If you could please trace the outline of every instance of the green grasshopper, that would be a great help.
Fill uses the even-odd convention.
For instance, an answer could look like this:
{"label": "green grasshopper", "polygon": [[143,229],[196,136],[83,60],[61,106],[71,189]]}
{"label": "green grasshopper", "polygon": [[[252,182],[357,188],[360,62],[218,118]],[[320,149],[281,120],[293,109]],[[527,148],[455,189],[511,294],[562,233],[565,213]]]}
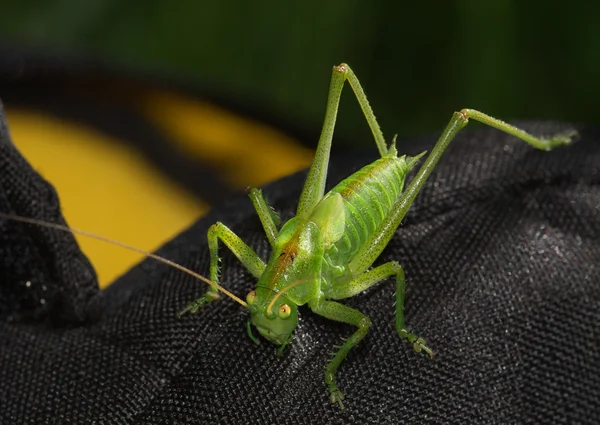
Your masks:
{"label": "green grasshopper", "polygon": [[[258,189],[248,190],[273,252],[267,264],[231,230],[219,222],[210,227],[208,234],[210,257],[210,280],[187,268],[157,255],[108,238],[58,224],[2,213],[0,217],[88,236],[138,252],[191,275],[211,286],[203,296],[190,303],[178,314],[195,313],[204,305],[220,298],[220,291],[249,310],[250,318],[246,325],[249,338],[258,345],[259,341],[252,333],[252,324],[264,338],[279,347],[277,352],[280,356],[293,338],[293,333],[298,323],[297,307],[306,304],[315,313],[329,319],[354,325],[359,329],[346,340],[326,366],[325,381],[329,389],[331,403],[343,408],[344,395],[336,383],[336,373],[349,351],[365,337],[371,324],[370,319],[361,312],[336,301],[359,294],[390,276],[396,276],[396,328],[400,337],[408,341],[416,351],[434,355],[425,340],[405,327],[404,310],[405,279],[403,270],[399,263],[392,261],[371,269],[372,265],[392,238],[415,198],[449,144],[471,118],[519,138],[538,149],[547,150],[570,143],[577,134],[574,130],[544,140],[478,111],[465,109],[455,113],[431,152],[407,188],[403,191],[406,175],[426,152],[413,157],[397,156],[394,139],[388,147],[359,81],[348,65],[342,64],[333,68],[325,119],[315,156],[299,201],[296,216],[288,221],[278,230],[278,218]],[[381,158],[361,169],[324,194],[328,163],[341,92],[346,80],[350,83],[375,139]],[[245,302],[219,285],[218,250],[219,239],[227,246],[258,281],[256,288],[248,294]]]}
{"label": "green grasshopper", "polygon": [[[195,313],[204,305],[219,298],[219,240],[227,246],[258,281],[255,289],[248,294],[244,305],[251,312],[247,327],[248,337],[258,345],[259,341],[252,333],[252,324],[264,338],[278,346],[279,356],[292,340],[298,321],[298,307],[306,304],[315,313],[329,319],[354,325],[358,329],[343,344],[326,365],[325,382],[329,389],[331,403],[343,408],[344,395],[336,383],[336,373],[351,349],[365,337],[371,325],[370,319],[364,314],[336,301],[357,295],[390,276],[396,276],[396,328],[399,336],[411,344],[416,352],[424,352],[433,358],[433,353],[424,339],[405,327],[404,309],[405,279],[403,270],[398,262],[392,261],[371,269],[372,265],[392,238],[415,198],[449,144],[471,118],[519,138],[538,149],[547,150],[570,143],[575,135],[574,131],[555,135],[547,139],[538,138],[499,120],[472,109],[464,109],[454,114],[435,146],[407,188],[403,191],[406,175],[426,152],[413,157],[398,156],[394,139],[388,147],[365,94],[356,76],[346,63],[333,68],[324,123],[315,156],[301,194],[296,214],[278,230],[278,218],[257,188],[248,191],[272,249],[271,255],[267,264],[229,228],[219,222],[211,226],[207,235],[210,254],[210,286],[205,295],[190,303],[180,314]],[[381,158],[361,169],[324,194],[327,170],[340,97],[345,81],[349,81],[375,139]]]}

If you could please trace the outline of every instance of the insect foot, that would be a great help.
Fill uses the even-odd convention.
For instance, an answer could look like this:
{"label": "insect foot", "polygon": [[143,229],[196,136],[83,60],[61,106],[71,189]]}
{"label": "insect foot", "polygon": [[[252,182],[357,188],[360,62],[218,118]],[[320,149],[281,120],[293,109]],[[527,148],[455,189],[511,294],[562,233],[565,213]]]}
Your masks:
{"label": "insect foot", "polygon": [[180,317],[188,313],[194,314],[197,313],[200,308],[205,305],[220,298],[218,293],[207,291],[205,295],[187,304],[185,308],[178,313],[179,318]]}
{"label": "insect foot", "polygon": [[428,354],[432,360],[434,355],[432,350],[426,345],[426,340],[421,337],[417,335],[412,333],[405,329],[400,329],[398,332],[400,336],[405,339],[412,344],[415,352],[419,353],[422,351]]}
{"label": "insect foot", "polygon": [[550,150],[556,147],[567,145],[573,142],[577,139],[579,135],[577,131],[572,130],[567,132],[557,134],[548,139],[547,140],[548,147],[544,150]]}
{"label": "insect foot", "polygon": [[330,389],[330,401],[332,405],[336,405],[342,410],[344,410],[343,399],[344,399],[344,395],[342,391],[338,389],[335,385],[331,385],[329,389]]}

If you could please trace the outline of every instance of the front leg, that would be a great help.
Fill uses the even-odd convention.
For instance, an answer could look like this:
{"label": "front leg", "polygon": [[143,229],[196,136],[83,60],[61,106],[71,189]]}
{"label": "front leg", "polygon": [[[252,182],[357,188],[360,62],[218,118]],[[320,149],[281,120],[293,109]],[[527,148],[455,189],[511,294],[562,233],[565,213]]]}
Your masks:
{"label": "front leg", "polygon": [[210,253],[210,280],[214,283],[203,296],[189,303],[179,314],[180,316],[189,312],[196,313],[200,307],[219,298],[219,292],[216,285],[219,285],[219,273],[218,240],[220,239],[234,254],[250,272],[257,279],[261,276],[266,266],[259,256],[232,231],[221,222],[217,222],[209,228],[207,236]]}
{"label": "front leg", "polygon": [[335,378],[336,372],[352,347],[356,346],[366,335],[371,324],[371,320],[367,316],[356,310],[334,301],[327,301],[323,297],[309,301],[309,306],[313,312],[329,319],[350,324],[358,327],[357,331],[341,346],[335,346],[340,349],[334,355],[327,365],[325,372],[325,383],[329,386],[331,404],[337,404],[342,410],[344,396],[342,391],[338,389]]}
{"label": "front leg", "polygon": [[277,227],[281,224],[280,218],[276,211],[272,207],[268,205],[262,193],[262,190],[254,188],[248,188],[248,194],[253,204],[262,224],[271,247],[275,247],[275,242],[278,235]]}

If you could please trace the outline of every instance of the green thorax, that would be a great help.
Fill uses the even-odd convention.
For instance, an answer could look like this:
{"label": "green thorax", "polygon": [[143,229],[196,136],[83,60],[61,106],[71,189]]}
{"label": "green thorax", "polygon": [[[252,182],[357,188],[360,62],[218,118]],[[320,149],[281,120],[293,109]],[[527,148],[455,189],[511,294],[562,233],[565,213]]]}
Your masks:
{"label": "green thorax", "polygon": [[324,248],[320,230],[315,223],[295,216],[284,225],[279,233],[267,266],[257,284],[256,290],[258,301],[268,304],[277,293],[284,290],[286,298],[298,305],[302,305],[312,298],[318,295],[320,284],[321,270]]}

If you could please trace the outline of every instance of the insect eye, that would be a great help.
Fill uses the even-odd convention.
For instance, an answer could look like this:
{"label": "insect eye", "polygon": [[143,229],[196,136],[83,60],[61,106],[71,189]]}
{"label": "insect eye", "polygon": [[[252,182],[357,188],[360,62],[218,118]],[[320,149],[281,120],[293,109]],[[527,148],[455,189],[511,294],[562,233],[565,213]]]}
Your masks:
{"label": "insect eye", "polygon": [[247,295],[246,300],[249,305],[251,305],[255,302],[256,298],[256,291],[252,291]]}
{"label": "insect eye", "polygon": [[279,316],[281,319],[285,319],[289,317],[291,313],[291,308],[286,304],[284,304],[279,307]]}

